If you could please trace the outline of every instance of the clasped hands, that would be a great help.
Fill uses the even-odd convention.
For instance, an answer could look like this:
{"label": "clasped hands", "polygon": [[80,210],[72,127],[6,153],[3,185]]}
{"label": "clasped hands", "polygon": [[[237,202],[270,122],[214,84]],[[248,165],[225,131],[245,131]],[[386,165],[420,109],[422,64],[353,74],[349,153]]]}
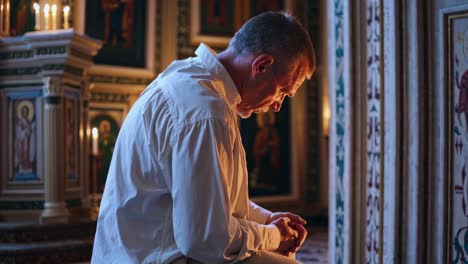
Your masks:
{"label": "clasped hands", "polygon": [[267,219],[266,224],[272,224],[276,226],[279,230],[281,235],[281,241],[279,247],[276,251],[281,254],[287,256],[297,251],[301,247],[307,236],[307,232],[303,225],[307,222],[299,216],[288,212],[277,212],[269,215]]}

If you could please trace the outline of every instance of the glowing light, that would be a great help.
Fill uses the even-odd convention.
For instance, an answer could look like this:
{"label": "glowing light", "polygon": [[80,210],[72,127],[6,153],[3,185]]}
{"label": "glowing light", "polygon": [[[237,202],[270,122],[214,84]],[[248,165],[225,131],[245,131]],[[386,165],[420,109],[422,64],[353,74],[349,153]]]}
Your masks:
{"label": "glowing light", "polygon": [[68,29],[69,27],[69,16],[70,8],[69,6],[65,6],[63,9],[63,15],[64,25],[64,29]]}
{"label": "glowing light", "polygon": [[99,137],[98,130],[96,127],[93,127],[92,130],[92,154],[94,155],[98,155],[98,141]]}
{"label": "glowing light", "polygon": [[49,4],[46,4],[43,11],[44,13],[44,18],[45,24],[44,29],[47,30],[49,29],[49,14],[50,8]]}
{"label": "glowing light", "polygon": [[57,29],[57,8],[56,4],[53,4],[51,8],[52,12],[52,28],[53,30]]}
{"label": "glowing light", "polygon": [[40,5],[38,3],[34,3],[35,17],[35,30],[40,30]]}

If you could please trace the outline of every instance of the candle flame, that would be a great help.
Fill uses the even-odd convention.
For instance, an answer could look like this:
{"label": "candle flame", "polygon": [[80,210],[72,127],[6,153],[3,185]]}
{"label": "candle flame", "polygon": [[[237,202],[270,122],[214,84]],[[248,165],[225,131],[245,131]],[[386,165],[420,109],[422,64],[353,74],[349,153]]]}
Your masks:
{"label": "candle flame", "polygon": [[65,6],[63,9],[64,14],[65,13],[68,13],[70,11],[70,7],[69,6]]}
{"label": "candle flame", "polygon": [[54,14],[57,10],[57,8],[56,4],[53,4],[51,9],[53,13],[54,11]]}
{"label": "candle flame", "polygon": [[330,119],[330,117],[331,115],[329,106],[328,105],[324,107],[323,110],[323,117],[325,121],[329,121]]}
{"label": "candle flame", "polygon": [[44,8],[44,12],[48,13],[50,9],[50,8],[49,4],[46,4]]}
{"label": "candle flame", "polygon": [[330,106],[328,102],[328,100],[324,100],[324,102],[322,110],[322,116],[323,120],[322,121],[324,133],[327,135],[329,134],[329,128],[331,115],[331,111]]}
{"label": "candle flame", "polygon": [[37,12],[39,12],[40,8],[40,5],[38,3],[34,3],[33,7],[34,5],[34,10]]}
{"label": "candle flame", "polygon": [[98,136],[98,129],[95,127],[93,127],[92,130],[92,136],[93,138],[97,138]]}

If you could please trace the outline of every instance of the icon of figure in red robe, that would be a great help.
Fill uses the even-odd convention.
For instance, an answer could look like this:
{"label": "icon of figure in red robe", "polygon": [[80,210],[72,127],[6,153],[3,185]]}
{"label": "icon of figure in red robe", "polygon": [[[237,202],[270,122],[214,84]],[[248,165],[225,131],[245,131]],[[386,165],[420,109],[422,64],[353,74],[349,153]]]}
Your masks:
{"label": "icon of figure in red robe", "polygon": [[115,121],[111,119],[107,119],[109,120],[103,119],[99,124],[99,151],[102,155],[101,163],[102,161],[102,166],[99,172],[98,191],[103,193],[105,184],[107,178],[107,174],[109,169],[116,140],[116,136],[113,132],[111,122],[112,120],[115,125]]}
{"label": "icon of figure in red robe", "polygon": [[19,102],[16,106],[16,113],[17,115],[15,131],[15,170],[17,174],[27,174],[33,172],[33,166],[35,158],[35,136],[34,131],[35,125],[33,104],[30,100],[24,100]]}
{"label": "icon of figure in red robe", "polygon": [[76,154],[75,156],[76,150],[76,124],[77,120],[76,120],[73,102],[71,101],[66,101],[65,106],[66,115],[65,126],[65,131],[66,153],[66,171],[68,179],[76,179]]}
{"label": "icon of figure in red robe", "polygon": [[255,158],[256,186],[267,189],[274,190],[277,186],[281,166],[280,161],[280,138],[279,133],[275,125],[275,116],[273,112],[257,113],[257,124],[259,129],[255,137],[253,150]]}
{"label": "icon of figure in red robe", "polygon": [[121,45],[126,48],[132,48],[133,42],[133,34],[134,12],[135,5],[134,0],[102,0],[101,6],[105,14],[105,21],[104,36],[103,43],[113,46]]}
{"label": "icon of figure in red robe", "polygon": [[456,78],[455,82],[459,90],[459,98],[458,103],[455,109],[456,113],[458,114],[458,118],[460,119],[464,117],[465,123],[465,127],[468,128],[468,71],[467,69],[462,76],[461,80],[458,83],[458,74],[456,74]]}

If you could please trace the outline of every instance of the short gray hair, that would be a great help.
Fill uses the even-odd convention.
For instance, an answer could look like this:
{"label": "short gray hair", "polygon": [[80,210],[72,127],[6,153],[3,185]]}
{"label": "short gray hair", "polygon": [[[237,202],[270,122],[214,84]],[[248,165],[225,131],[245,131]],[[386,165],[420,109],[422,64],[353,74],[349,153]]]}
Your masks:
{"label": "short gray hair", "polygon": [[267,11],[248,20],[234,36],[228,46],[234,47],[240,54],[255,54],[257,55],[265,53],[269,54],[278,58],[284,63],[289,65],[301,56],[308,58],[310,73],[315,67],[315,54],[311,40],[307,31],[295,17],[285,12],[271,11]]}

